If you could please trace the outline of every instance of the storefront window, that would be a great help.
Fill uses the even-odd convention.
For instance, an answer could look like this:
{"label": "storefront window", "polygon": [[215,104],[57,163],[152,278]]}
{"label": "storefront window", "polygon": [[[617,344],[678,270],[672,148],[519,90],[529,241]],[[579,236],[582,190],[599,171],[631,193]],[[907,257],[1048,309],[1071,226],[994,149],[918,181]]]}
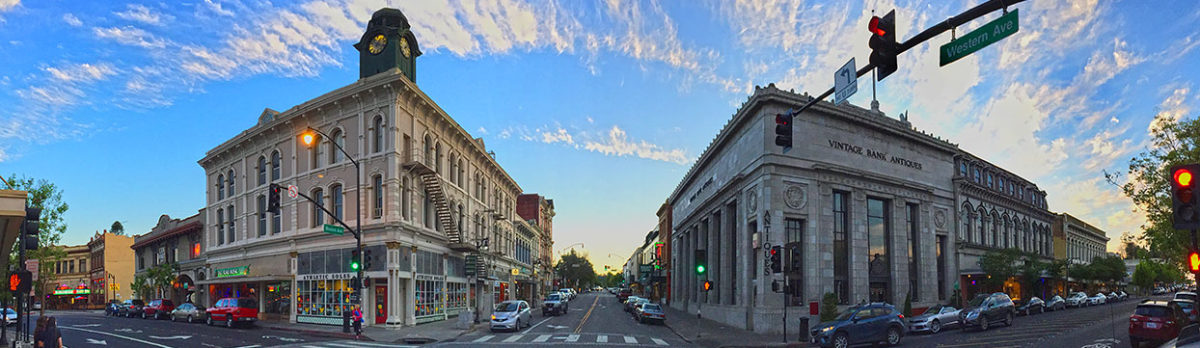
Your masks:
{"label": "storefront window", "polygon": [[449,282],[447,284],[447,302],[448,314],[454,315],[464,310],[468,307],[468,294],[469,292],[467,283]]}
{"label": "storefront window", "polygon": [[[351,290],[349,280],[343,279],[335,280],[297,280],[297,289],[296,313],[300,322],[331,324],[339,324],[341,320],[343,311],[350,311],[350,298]],[[279,303],[285,305],[289,302],[284,297]]]}
{"label": "storefront window", "polygon": [[419,318],[424,317],[443,314],[445,310],[442,296],[444,292],[444,281],[431,277],[419,277],[416,281],[416,302],[415,316]]}
{"label": "storefront window", "polygon": [[265,300],[264,307],[264,312],[271,314],[287,314],[287,311],[290,306],[291,286],[289,281],[274,283],[267,283],[264,295]]}

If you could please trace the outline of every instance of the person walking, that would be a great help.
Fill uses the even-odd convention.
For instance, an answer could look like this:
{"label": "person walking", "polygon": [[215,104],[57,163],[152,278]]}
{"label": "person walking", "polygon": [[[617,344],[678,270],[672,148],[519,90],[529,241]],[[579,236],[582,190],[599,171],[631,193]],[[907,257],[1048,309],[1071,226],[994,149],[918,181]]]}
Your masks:
{"label": "person walking", "polygon": [[359,339],[362,331],[363,318],[363,314],[359,305],[354,305],[352,312],[352,322],[355,333],[356,340]]}
{"label": "person walking", "polygon": [[40,316],[37,320],[33,336],[34,347],[40,348],[45,347],[44,341],[45,337],[46,328],[49,318],[45,316]]}

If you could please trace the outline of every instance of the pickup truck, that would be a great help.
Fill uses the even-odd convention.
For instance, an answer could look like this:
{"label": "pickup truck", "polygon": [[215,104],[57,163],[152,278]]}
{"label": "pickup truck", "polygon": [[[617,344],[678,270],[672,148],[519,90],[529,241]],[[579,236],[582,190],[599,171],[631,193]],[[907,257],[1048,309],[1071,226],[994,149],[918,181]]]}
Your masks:
{"label": "pickup truck", "polygon": [[543,316],[552,315],[559,315],[567,313],[568,307],[568,302],[564,294],[556,292],[548,295],[547,296],[543,303],[542,314]]}

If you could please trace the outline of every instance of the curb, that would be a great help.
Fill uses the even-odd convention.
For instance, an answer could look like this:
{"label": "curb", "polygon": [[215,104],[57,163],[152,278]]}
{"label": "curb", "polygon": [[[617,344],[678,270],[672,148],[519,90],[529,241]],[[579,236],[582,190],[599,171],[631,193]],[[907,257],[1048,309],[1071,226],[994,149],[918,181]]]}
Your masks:
{"label": "curb", "polygon": [[[315,336],[340,338],[347,339],[356,339],[355,335],[346,333],[316,330],[292,328],[276,326],[263,326],[266,328],[273,330],[282,331],[297,332]],[[357,339],[361,341],[374,341],[370,337],[363,335]]]}

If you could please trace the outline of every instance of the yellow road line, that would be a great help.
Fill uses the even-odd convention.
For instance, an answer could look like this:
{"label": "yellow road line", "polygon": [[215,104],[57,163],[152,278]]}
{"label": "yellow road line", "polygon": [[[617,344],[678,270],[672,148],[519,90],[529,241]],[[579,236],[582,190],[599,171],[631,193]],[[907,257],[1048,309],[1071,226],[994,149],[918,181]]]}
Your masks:
{"label": "yellow road line", "polygon": [[575,327],[574,333],[577,334],[579,333],[582,327],[586,322],[592,313],[597,304],[599,300],[599,296],[596,296],[593,303],[576,328]]}

